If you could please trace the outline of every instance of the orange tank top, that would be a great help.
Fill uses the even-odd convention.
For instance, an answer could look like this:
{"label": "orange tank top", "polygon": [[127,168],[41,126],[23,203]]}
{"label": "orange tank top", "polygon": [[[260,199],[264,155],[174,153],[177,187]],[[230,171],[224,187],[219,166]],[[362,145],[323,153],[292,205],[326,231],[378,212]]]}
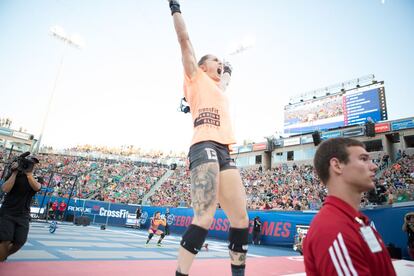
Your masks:
{"label": "orange tank top", "polygon": [[193,131],[192,145],[199,142],[211,140],[223,144],[228,145],[236,143],[231,124],[229,113],[229,103],[226,95],[218,85],[218,83],[213,80],[204,72],[199,67],[195,76],[191,80],[185,73],[184,86],[184,94],[190,108],[193,121],[194,133]]}

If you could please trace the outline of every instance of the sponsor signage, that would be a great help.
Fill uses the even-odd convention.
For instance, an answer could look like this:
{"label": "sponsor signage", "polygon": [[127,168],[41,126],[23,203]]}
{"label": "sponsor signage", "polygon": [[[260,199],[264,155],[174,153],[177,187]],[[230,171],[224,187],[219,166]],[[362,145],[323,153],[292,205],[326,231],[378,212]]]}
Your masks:
{"label": "sponsor signage", "polygon": [[330,132],[325,132],[321,134],[321,138],[322,140],[326,140],[332,138],[334,138],[342,136],[342,132],[340,131],[332,131]]}
{"label": "sponsor signage", "polygon": [[247,146],[242,146],[238,147],[237,151],[235,152],[240,153],[251,152],[252,150],[252,145],[245,145]]}
{"label": "sponsor signage", "polygon": [[0,135],[4,135],[8,136],[12,135],[12,131],[8,129],[0,127]]}
{"label": "sponsor signage", "polygon": [[409,119],[393,122],[391,124],[391,128],[393,131],[405,129],[410,128],[414,128],[414,118],[410,119]]}
{"label": "sponsor signage", "polygon": [[284,139],[284,146],[291,146],[300,144],[300,137],[292,137],[294,138],[290,138]]}
{"label": "sponsor signage", "polygon": [[127,218],[129,213],[128,210],[123,209],[117,210],[108,210],[103,207],[100,207],[99,212],[99,216],[113,217],[116,218]]}
{"label": "sponsor signage", "polygon": [[375,124],[375,133],[380,133],[389,132],[391,130],[390,125],[390,123],[377,123],[379,124]]}
{"label": "sponsor signage", "polygon": [[300,140],[301,140],[301,144],[313,143],[313,139],[312,135],[305,135],[307,136],[302,136]]}
{"label": "sponsor signage", "polygon": [[[268,210],[270,211],[249,210],[248,215],[250,219],[249,224],[249,233],[251,234],[253,230],[253,218],[259,215],[262,222],[262,237],[261,241],[263,245],[293,246],[299,240],[295,240],[297,234],[306,234],[306,226],[310,224],[316,212],[288,211],[282,211]],[[366,209],[362,210],[370,219],[380,231],[386,244],[392,242],[398,247],[403,248],[407,244],[406,236],[402,235],[395,235],[401,228],[400,220],[408,212],[412,211],[412,205],[403,207],[396,207],[373,209]],[[93,213],[95,208],[99,213],[101,207],[108,212],[109,209],[124,213],[127,209],[131,215],[136,211],[136,206],[123,204],[112,204],[108,202],[93,201],[87,200],[77,200],[71,199],[68,205],[67,215],[73,215],[77,216],[82,215],[79,211],[74,212],[69,210],[71,206],[75,207],[76,203],[80,206],[91,206]],[[193,216],[193,209],[189,208],[169,208],[170,212],[171,218],[167,220],[172,233],[182,234],[192,222]],[[223,210],[219,209],[214,214],[213,221],[209,229],[208,237],[227,240],[230,223]],[[103,217],[91,214],[86,215],[91,218],[91,224],[104,224],[118,226],[125,226],[129,214],[123,218]],[[147,229],[151,226],[149,218],[153,216],[156,211],[158,211],[165,215],[166,208],[161,206],[142,206],[143,214],[141,217],[141,222],[142,228]],[[43,196],[35,195],[37,202],[42,202]],[[33,208],[31,212],[39,212],[39,208]],[[45,197],[45,202],[49,202],[49,197]],[[39,213],[43,213],[42,209],[45,211],[42,207]],[[132,215],[130,218],[136,217]]]}
{"label": "sponsor signage", "polygon": [[259,151],[266,150],[267,148],[267,144],[266,142],[262,142],[262,143],[253,144],[253,151]]}
{"label": "sponsor signage", "polygon": [[26,133],[15,131],[13,131],[13,135],[11,136],[18,138],[26,140],[29,140],[31,135]]}
{"label": "sponsor signage", "polygon": [[91,214],[92,212],[91,208],[87,208],[74,206],[68,206],[67,210],[69,211],[76,212],[80,212],[86,214]]}
{"label": "sponsor signage", "polygon": [[363,134],[365,133],[363,128],[357,128],[355,129],[343,131],[342,135],[344,136],[342,137],[352,137],[365,135]]}

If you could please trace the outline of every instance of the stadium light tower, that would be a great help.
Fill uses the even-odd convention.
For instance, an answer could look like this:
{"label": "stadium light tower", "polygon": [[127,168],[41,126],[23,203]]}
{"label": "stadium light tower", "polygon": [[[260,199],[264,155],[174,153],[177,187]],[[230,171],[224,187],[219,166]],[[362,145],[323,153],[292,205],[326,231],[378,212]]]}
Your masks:
{"label": "stadium light tower", "polygon": [[255,37],[253,36],[245,36],[243,39],[243,40],[236,44],[232,45],[228,51],[227,50],[226,56],[233,56],[241,53],[255,46]]}
{"label": "stadium light tower", "polygon": [[64,45],[64,49],[61,57],[56,76],[54,80],[53,87],[50,95],[49,100],[46,111],[43,121],[39,139],[36,146],[35,152],[37,153],[39,152],[43,136],[49,113],[51,108],[57,85],[61,72],[62,67],[66,49],[70,46],[80,49],[84,47],[84,43],[80,36],[76,34],[72,35],[67,35],[62,27],[58,26],[54,26],[50,28],[50,35],[55,38],[63,41]]}

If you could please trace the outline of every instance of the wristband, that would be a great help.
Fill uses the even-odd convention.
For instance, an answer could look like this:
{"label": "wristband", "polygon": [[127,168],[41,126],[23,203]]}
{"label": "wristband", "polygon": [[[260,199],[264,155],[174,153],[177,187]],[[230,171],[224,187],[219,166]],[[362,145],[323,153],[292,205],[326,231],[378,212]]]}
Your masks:
{"label": "wristband", "polygon": [[231,77],[232,70],[230,66],[226,65],[224,65],[223,68],[223,73],[228,73]]}
{"label": "wristband", "polygon": [[180,13],[181,13],[180,7],[180,3],[179,5],[178,1],[174,0],[171,0],[169,3],[169,4],[171,11],[171,15],[172,15],[177,12]]}

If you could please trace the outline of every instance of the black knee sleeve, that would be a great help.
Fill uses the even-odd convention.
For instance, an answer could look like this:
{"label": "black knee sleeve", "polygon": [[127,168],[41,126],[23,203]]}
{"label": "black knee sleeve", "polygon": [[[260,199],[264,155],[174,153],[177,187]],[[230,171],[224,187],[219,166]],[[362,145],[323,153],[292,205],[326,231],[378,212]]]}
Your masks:
{"label": "black knee sleeve", "polygon": [[162,239],[166,236],[165,235],[163,232],[161,235],[161,239]]}
{"label": "black knee sleeve", "polygon": [[151,233],[148,235],[148,239],[151,239],[152,238],[154,234],[152,233]]}
{"label": "black knee sleeve", "polygon": [[247,228],[239,229],[241,228],[234,228],[230,227],[229,234],[229,241],[230,243],[228,247],[231,251],[242,253],[247,253],[248,247],[248,241],[249,229]]}
{"label": "black knee sleeve", "polygon": [[201,248],[203,244],[208,233],[208,230],[205,229],[199,226],[192,224],[191,224],[186,231],[183,236],[180,245],[184,248],[193,254],[197,254]]}

